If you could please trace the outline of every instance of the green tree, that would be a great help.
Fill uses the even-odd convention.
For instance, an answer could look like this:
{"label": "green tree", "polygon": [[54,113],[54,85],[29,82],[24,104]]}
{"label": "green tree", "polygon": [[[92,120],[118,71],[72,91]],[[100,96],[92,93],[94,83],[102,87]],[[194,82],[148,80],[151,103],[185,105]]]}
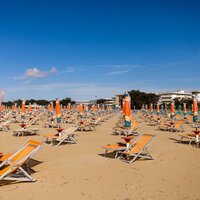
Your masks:
{"label": "green tree", "polygon": [[149,93],[141,92],[138,90],[133,90],[129,91],[129,94],[131,98],[131,106],[132,110],[135,106],[136,109],[141,109],[142,105],[146,105],[147,103],[148,107],[152,102],[152,104],[156,104],[157,103],[159,98],[158,95],[157,95],[153,93]]}

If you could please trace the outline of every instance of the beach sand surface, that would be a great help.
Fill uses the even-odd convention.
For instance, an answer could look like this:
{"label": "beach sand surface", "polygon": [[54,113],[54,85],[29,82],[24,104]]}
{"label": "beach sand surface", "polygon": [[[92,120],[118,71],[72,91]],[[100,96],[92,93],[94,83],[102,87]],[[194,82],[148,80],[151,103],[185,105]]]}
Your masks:
{"label": "beach sand surface", "polygon": [[[104,157],[104,151],[101,147],[105,145],[123,141],[120,136],[113,135],[112,128],[119,116],[116,115],[96,128],[96,131],[82,132],[77,132],[78,144],[65,144],[57,147],[46,144],[43,147],[34,157],[31,163],[32,168],[35,172],[31,176],[38,180],[34,183],[20,182],[11,182],[0,181],[0,199],[7,200],[7,199],[34,200],[54,200],[67,199],[76,200],[81,199],[86,200],[90,199],[97,200],[132,200],[136,199],[147,200],[158,200],[162,199],[167,200],[195,200],[200,199],[199,190],[200,168],[200,149],[184,143],[181,144],[177,142],[178,137],[177,133],[165,132],[156,130],[157,127],[153,127],[147,126],[147,123],[143,123],[139,130],[140,133],[156,134],[157,138],[152,144],[149,149],[154,160],[138,160],[131,164],[126,163],[109,157]],[[29,138],[40,141],[46,141],[42,135],[49,133],[55,133],[56,129],[42,128],[42,121],[40,124],[33,127],[40,127],[41,136],[35,136],[15,137],[11,135],[12,131],[6,132],[0,132],[0,151],[5,153],[14,151],[24,144]],[[184,125],[185,132],[189,133],[194,129],[189,125]],[[19,124],[12,124],[11,129],[19,128]],[[67,128],[70,125],[62,125]]]}

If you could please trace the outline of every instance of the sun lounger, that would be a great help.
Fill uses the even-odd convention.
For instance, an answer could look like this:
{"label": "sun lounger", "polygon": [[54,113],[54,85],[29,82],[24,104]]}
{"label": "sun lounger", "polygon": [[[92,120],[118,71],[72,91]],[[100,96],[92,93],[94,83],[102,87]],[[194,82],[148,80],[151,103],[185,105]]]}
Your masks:
{"label": "sun lounger", "polygon": [[174,132],[184,132],[183,125],[184,121],[181,123],[177,123],[179,122],[175,123],[176,124],[171,127],[169,127],[169,131]]}
{"label": "sun lounger", "polygon": [[22,181],[26,181],[31,182],[36,181],[36,180],[32,178],[26,170],[21,166],[28,166],[28,161],[37,153],[44,143],[38,142],[33,140],[29,140],[28,142],[17,151],[3,161],[0,165],[0,180],[7,180]]}
{"label": "sun lounger", "polygon": [[120,135],[138,135],[137,129],[142,125],[142,122],[138,121],[136,121],[133,123],[132,124],[130,129],[124,128],[119,129],[115,132],[118,133]]}
{"label": "sun lounger", "polygon": [[197,141],[196,140],[196,135],[193,133],[182,133],[177,135],[180,137],[181,137],[180,142],[180,143],[184,141],[182,140],[185,139],[189,142],[189,145],[193,142]]}
{"label": "sun lounger", "polygon": [[115,158],[117,158],[118,154],[119,151],[126,150],[126,144],[124,143],[118,143],[114,144],[109,144],[105,146],[101,147],[105,149],[105,155],[104,153],[105,158],[106,156],[109,150],[110,151],[115,152]]}
{"label": "sun lounger", "polygon": [[[115,158],[119,157],[118,156],[118,153],[121,151],[123,151],[127,149],[127,144],[122,142],[119,142],[115,144],[106,144],[108,145],[101,147],[106,150],[105,151],[104,157],[105,155],[105,158],[107,154],[110,150],[111,151],[115,153]],[[140,136],[136,136],[136,138],[128,145],[132,145],[134,141],[135,141],[137,137],[138,137]]]}
{"label": "sun lounger", "polygon": [[58,146],[63,143],[77,143],[76,139],[75,138],[74,132],[76,131],[78,127],[71,127],[69,128],[64,130],[59,134],[47,134],[43,136],[46,138],[46,141],[51,141],[51,143],[53,146],[56,142],[58,144],[55,146]]}
{"label": "sun lounger", "polygon": [[15,136],[19,137],[19,136],[34,135],[39,135],[39,129],[37,128],[27,128],[29,129],[25,128],[23,129],[17,129],[13,130],[13,131],[12,135]]}
{"label": "sun lounger", "polygon": [[162,124],[158,126],[158,130],[168,131],[170,126],[171,125],[169,125],[165,123],[163,124]]}
{"label": "sun lounger", "polygon": [[0,131],[7,131],[11,128],[10,127],[11,120],[7,120],[7,121],[1,123],[0,126]]}
{"label": "sun lounger", "polygon": [[130,148],[122,152],[119,152],[119,154],[118,158],[124,161],[125,162],[129,163],[133,163],[136,159],[141,158],[149,159],[151,160],[153,159],[148,150],[148,148],[152,142],[156,137],[155,135],[147,134],[142,134],[142,135],[138,137],[136,141],[130,146]]}
{"label": "sun lounger", "polygon": [[29,128],[34,122],[35,121],[31,121],[31,122],[24,127],[25,128],[17,129],[13,130],[13,131],[12,135],[15,136],[19,137],[19,136],[34,135],[39,135],[39,129],[37,128]]}

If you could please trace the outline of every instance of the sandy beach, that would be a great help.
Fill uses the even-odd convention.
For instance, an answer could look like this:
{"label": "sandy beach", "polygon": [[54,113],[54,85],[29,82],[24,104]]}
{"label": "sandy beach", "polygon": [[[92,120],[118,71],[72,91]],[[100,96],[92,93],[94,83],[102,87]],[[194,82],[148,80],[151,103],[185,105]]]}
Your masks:
{"label": "sandy beach", "polygon": [[[155,160],[138,160],[131,164],[129,164],[113,158],[103,156],[104,151],[101,147],[107,144],[121,141],[120,136],[113,135],[112,128],[119,116],[119,114],[96,128],[96,131],[82,132],[77,132],[78,144],[65,144],[57,147],[47,144],[35,155],[31,164],[34,171],[36,172],[31,175],[38,180],[33,183],[18,183],[14,182],[12,183],[1,181],[0,186],[0,199],[14,199],[14,198],[27,200],[38,199],[50,200],[59,199],[110,199],[114,200],[151,199],[164,199],[168,200],[187,199],[198,199],[200,168],[200,158],[199,149],[183,143],[177,143],[177,133],[165,132],[156,130],[157,127],[149,127],[145,121],[138,131],[144,133],[156,134],[158,138],[151,144],[150,151]],[[30,136],[15,137],[11,135],[13,129],[19,126],[19,124],[12,124],[10,132],[0,132],[0,144],[2,153],[13,152],[28,140]],[[42,121],[39,125],[33,126],[40,128],[41,135],[49,133],[56,133],[55,129],[46,128],[42,128]],[[33,140],[43,141],[46,139],[42,136],[31,136]],[[189,125],[184,125],[185,132],[190,132],[194,129]],[[70,125],[63,125],[64,128]]]}

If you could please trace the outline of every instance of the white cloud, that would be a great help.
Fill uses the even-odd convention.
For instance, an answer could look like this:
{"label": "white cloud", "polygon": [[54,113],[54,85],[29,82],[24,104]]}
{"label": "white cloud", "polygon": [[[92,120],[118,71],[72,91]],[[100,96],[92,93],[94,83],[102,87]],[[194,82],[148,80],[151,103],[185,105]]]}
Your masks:
{"label": "white cloud", "polygon": [[13,78],[15,79],[33,79],[45,77],[51,74],[55,74],[57,71],[58,70],[54,67],[53,67],[48,71],[43,71],[37,68],[31,68],[27,69],[23,75],[17,76]]}

